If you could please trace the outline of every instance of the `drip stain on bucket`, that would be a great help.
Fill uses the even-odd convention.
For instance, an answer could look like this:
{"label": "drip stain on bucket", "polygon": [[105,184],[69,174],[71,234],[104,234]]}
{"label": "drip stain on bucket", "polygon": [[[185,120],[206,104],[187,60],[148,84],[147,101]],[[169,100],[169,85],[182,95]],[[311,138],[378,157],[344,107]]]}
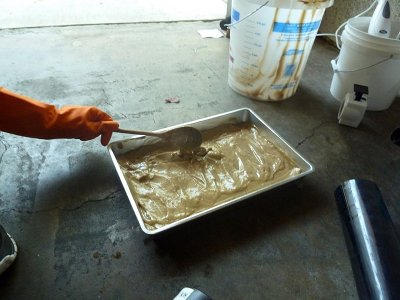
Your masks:
{"label": "drip stain on bucket", "polygon": [[282,100],[293,96],[297,89],[323,16],[325,9],[333,4],[333,1],[298,1],[288,0],[267,2],[258,0],[233,0],[232,7],[232,14],[233,24],[230,31],[230,53],[228,83],[231,88],[242,95],[259,100]]}

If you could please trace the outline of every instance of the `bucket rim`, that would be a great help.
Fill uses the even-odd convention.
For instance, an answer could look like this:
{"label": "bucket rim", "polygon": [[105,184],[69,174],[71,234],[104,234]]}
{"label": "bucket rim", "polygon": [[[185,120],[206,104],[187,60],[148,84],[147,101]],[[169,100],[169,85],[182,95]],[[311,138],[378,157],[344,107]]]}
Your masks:
{"label": "bucket rim", "polygon": [[355,18],[349,19],[341,38],[343,43],[347,40],[370,49],[383,52],[390,53],[394,55],[400,55],[400,40],[389,38],[374,36],[360,29],[358,25],[366,26],[368,27],[371,17],[359,17]]}
{"label": "bucket rim", "polygon": [[[246,0],[246,1],[256,5],[265,5],[268,7],[274,7],[290,9],[300,9],[304,10],[315,9],[325,9],[334,5],[334,0],[310,0],[310,3],[307,3],[307,0],[268,0],[270,1],[264,0]],[[268,4],[265,3],[268,2]]]}
{"label": "bucket rim", "polygon": [[[400,40],[399,40],[395,38],[388,38],[377,36],[371,35],[364,31],[359,29],[356,25],[362,25],[368,27],[367,25],[370,23],[371,17],[365,16],[361,17],[357,17],[349,19],[346,25],[347,28],[351,29],[351,30],[361,34],[361,36],[365,38],[366,39],[371,40],[377,43],[381,42],[382,43],[392,42],[393,44],[397,44],[398,47],[400,47]],[[395,20],[391,22],[394,23],[400,24],[400,21]]]}

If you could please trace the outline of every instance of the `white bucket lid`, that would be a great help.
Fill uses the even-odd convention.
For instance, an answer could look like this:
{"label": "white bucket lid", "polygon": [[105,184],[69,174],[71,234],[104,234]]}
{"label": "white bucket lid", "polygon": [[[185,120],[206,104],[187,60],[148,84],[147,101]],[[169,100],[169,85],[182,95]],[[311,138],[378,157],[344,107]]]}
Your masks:
{"label": "white bucket lid", "polygon": [[[344,31],[342,37],[343,42],[350,41],[358,45],[359,46],[383,52],[390,53],[394,55],[400,55],[400,40],[393,38],[388,38],[376,36],[372,35],[368,33],[368,29],[371,17],[359,17],[355,18],[349,19]],[[392,28],[394,28],[398,31],[398,27],[400,27],[400,22],[392,21]]]}
{"label": "white bucket lid", "polygon": [[[269,7],[273,7],[291,9],[300,9],[304,10],[313,9],[324,9],[329,7],[333,5],[334,4],[334,0],[268,0],[247,0],[247,2],[249,2],[253,4],[261,5],[265,5]],[[240,1],[244,1],[242,0],[237,0]],[[268,2],[268,4],[265,3]]]}

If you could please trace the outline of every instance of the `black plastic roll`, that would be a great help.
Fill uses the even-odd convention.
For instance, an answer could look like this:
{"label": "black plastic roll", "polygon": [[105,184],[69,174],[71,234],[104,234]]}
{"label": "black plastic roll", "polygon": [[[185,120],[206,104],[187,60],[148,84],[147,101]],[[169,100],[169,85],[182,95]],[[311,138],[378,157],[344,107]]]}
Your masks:
{"label": "black plastic roll", "polygon": [[350,257],[360,299],[400,299],[400,241],[390,216],[379,189],[375,183],[367,180],[351,179],[353,180],[346,181],[335,190],[335,196],[340,213]]}

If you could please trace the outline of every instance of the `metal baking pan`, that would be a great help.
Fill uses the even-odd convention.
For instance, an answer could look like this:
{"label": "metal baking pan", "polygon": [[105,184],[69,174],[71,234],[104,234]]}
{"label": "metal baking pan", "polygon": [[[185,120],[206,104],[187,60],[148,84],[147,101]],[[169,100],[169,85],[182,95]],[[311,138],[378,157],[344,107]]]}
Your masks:
{"label": "metal baking pan", "polygon": [[201,131],[213,128],[225,124],[232,124],[244,122],[250,122],[265,132],[273,143],[287,154],[302,170],[299,174],[274,183],[266,185],[254,191],[227,201],[164,226],[150,231],[145,225],[137,204],[130,190],[126,179],[121,169],[117,160],[118,156],[130,151],[134,150],[145,145],[153,144],[159,140],[153,137],[135,136],[131,138],[110,143],[108,149],[112,160],[141,228],[145,233],[150,235],[157,234],[172,228],[191,221],[195,219],[249,198],[260,193],[264,192],[298,179],[313,172],[313,166],[305,159],[258,116],[251,110],[247,108],[244,108],[232,111],[166,128],[159,130],[162,131],[188,125],[196,128]]}

